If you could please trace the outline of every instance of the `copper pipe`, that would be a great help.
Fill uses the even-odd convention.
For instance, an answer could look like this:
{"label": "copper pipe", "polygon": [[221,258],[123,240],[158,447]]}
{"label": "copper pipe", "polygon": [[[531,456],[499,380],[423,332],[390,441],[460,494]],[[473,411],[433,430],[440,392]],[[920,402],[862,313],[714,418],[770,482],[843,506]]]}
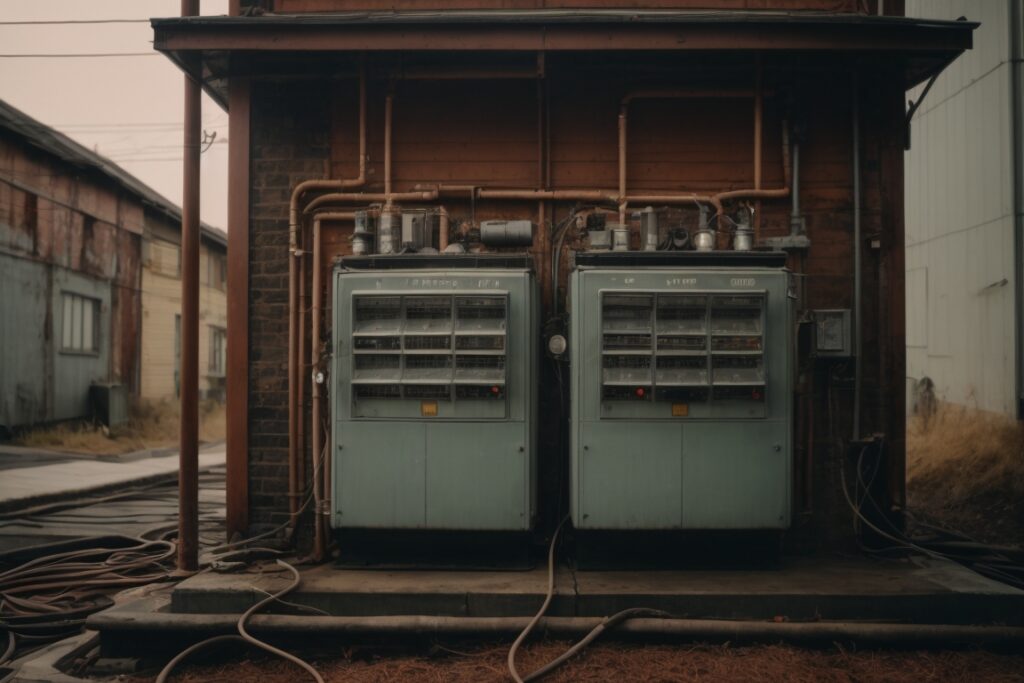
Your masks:
{"label": "copper pipe", "polygon": [[388,193],[330,193],[319,196],[310,201],[306,206],[304,213],[310,213],[329,204],[368,204],[384,202],[391,203],[398,201],[423,202],[430,202],[438,199],[440,193],[436,191],[417,191],[386,194]]}
{"label": "copper pipe", "polygon": [[450,227],[449,222],[449,215],[445,207],[441,206],[440,208],[439,233],[438,251],[443,253],[449,245],[449,231]]}
{"label": "copper pipe", "polygon": [[[178,572],[195,572],[198,568],[198,398],[199,351],[200,169],[201,93],[199,82],[186,74],[184,94],[183,187],[181,231],[181,307],[179,475],[179,505],[177,566]],[[199,0],[181,0],[181,16],[199,15]]]}
{"label": "copper pipe", "polygon": [[392,127],[393,105],[393,94],[389,93],[386,97],[385,106],[384,157],[384,192],[386,196],[386,206],[390,207],[392,202],[391,198],[392,192]]}
{"label": "copper pipe", "polygon": [[361,67],[359,89],[359,144],[358,177],[350,179],[314,179],[301,182],[293,188],[289,205],[289,327],[288,370],[289,410],[288,455],[289,486],[288,490],[289,508],[293,527],[298,508],[304,476],[300,479],[300,473],[304,468],[299,461],[299,436],[301,432],[298,395],[300,363],[296,356],[302,353],[298,338],[298,285],[299,275],[295,259],[299,257],[299,233],[302,227],[299,206],[306,193],[319,190],[337,190],[364,186],[366,181],[367,102],[366,93],[366,72],[365,63]]}
{"label": "copper pipe", "polygon": [[[755,79],[754,120],[754,189],[759,191],[762,187],[762,158],[763,136],[763,94],[762,69],[758,63]],[[758,201],[754,217],[754,245],[760,242],[761,214],[761,205]]]}
{"label": "copper pipe", "polygon": [[624,107],[636,99],[740,99],[753,97],[754,93],[748,89],[711,89],[689,88],[666,88],[662,89],[648,89],[634,91],[625,95],[621,102]]}
{"label": "copper pipe", "polygon": [[327,538],[326,527],[327,517],[331,511],[332,482],[330,457],[320,458],[323,448],[321,424],[321,385],[312,378],[322,359],[321,344],[321,319],[323,303],[321,222],[329,220],[354,220],[355,212],[320,212],[314,217],[312,240],[312,294],[310,348],[311,410],[311,441],[313,461],[313,489],[319,501],[315,511],[314,528],[314,555],[319,561],[325,551]]}
{"label": "copper pipe", "polygon": [[548,190],[526,189],[482,189],[477,189],[476,196],[481,199],[541,200],[554,200],[608,203],[616,204],[618,199],[613,192],[602,190]]}
{"label": "copper pipe", "polygon": [[301,491],[305,483],[305,439],[304,418],[306,410],[306,394],[302,379],[306,365],[305,343],[306,339],[306,311],[308,307],[308,296],[306,290],[306,262],[308,254],[308,235],[304,229],[299,235],[298,252],[296,257],[298,289],[297,298],[298,306],[297,336],[295,349],[296,395],[296,422],[295,433],[296,445],[295,474],[296,486],[295,495],[291,496],[298,511],[300,505]]}
{"label": "copper pipe", "polygon": [[619,221],[620,225],[625,225],[625,215],[627,208],[626,200],[627,188],[627,104],[628,100],[624,100],[620,108],[618,119],[618,150],[619,190],[618,200],[619,204]]}

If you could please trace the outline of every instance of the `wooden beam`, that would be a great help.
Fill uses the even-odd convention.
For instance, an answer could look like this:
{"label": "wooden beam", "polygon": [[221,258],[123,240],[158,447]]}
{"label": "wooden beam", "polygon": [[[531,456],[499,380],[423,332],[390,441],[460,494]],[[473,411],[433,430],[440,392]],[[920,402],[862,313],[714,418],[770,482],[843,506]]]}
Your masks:
{"label": "wooden beam", "polygon": [[229,98],[229,131],[228,250],[227,314],[228,318],[226,407],[227,411],[226,449],[227,453],[226,496],[227,530],[229,538],[236,534],[246,534],[248,527],[248,363],[249,359],[248,318],[249,217],[250,199],[250,84],[247,78],[237,78],[232,81]]}

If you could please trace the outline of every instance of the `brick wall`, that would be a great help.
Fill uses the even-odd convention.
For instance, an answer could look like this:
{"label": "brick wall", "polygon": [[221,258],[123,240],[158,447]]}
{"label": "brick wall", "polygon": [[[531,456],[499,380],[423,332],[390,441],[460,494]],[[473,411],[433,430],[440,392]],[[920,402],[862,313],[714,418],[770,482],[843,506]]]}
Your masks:
{"label": "brick wall", "polygon": [[249,322],[250,365],[249,390],[249,449],[250,524],[254,532],[283,522],[287,519],[288,387],[287,383],[288,303],[288,206],[291,188],[303,179],[326,176],[329,153],[329,102],[309,86],[270,84],[254,85],[252,104],[252,186],[251,190]]}

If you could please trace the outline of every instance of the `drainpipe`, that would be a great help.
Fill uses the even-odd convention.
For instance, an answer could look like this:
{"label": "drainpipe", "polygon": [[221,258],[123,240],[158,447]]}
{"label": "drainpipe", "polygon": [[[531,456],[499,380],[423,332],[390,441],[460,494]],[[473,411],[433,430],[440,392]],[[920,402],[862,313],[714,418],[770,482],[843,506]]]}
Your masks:
{"label": "drainpipe", "polygon": [[361,66],[359,82],[359,153],[357,177],[346,179],[314,179],[301,182],[293,189],[289,205],[289,324],[288,341],[289,345],[288,366],[289,416],[288,447],[288,492],[290,517],[293,528],[298,509],[304,475],[299,446],[301,431],[300,423],[302,419],[300,405],[302,398],[298,389],[300,382],[302,348],[299,343],[299,269],[296,259],[303,259],[300,237],[302,226],[300,205],[306,193],[318,190],[339,190],[362,187],[366,182],[367,107],[366,88],[366,70],[365,61]]}
{"label": "drainpipe", "polygon": [[861,255],[861,209],[860,164],[859,80],[857,72],[853,72],[851,85],[852,97],[852,150],[853,216],[854,280],[854,353],[855,365],[853,419],[853,440],[859,439],[861,434],[860,418],[861,414],[862,382],[862,326]]}
{"label": "drainpipe", "polygon": [[1016,353],[1016,410],[1018,419],[1024,419],[1024,312],[1024,236],[1024,0],[1009,0],[1011,41],[1011,96],[1013,125],[1012,136],[1014,188],[1014,259],[1016,329],[1015,347]]}
{"label": "drainpipe", "polygon": [[[201,104],[199,83],[186,73],[184,95],[183,191],[181,237],[181,313],[179,487],[179,506],[177,570],[183,574],[198,570],[198,434],[199,270],[200,150]],[[199,15],[199,0],[181,0],[181,16],[186,17]]]}

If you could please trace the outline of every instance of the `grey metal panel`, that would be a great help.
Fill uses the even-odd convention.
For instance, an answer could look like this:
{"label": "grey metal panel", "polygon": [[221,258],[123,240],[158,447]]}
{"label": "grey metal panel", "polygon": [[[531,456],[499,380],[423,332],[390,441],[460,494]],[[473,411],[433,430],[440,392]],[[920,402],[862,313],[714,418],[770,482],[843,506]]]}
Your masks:
{"label": "grey metal panel", "polygon": [[530,462],[527,452],[528,430],[522,422],[489,424],[483,433],[477,423],[431,423],[426,425],[426,527],[434,529],[525,530],[530,529]]}
{"label": "grey metal panel", "polygon": [[[333,486],[334,527],[525,530],[530,527],[534,510],[536,448],[533,416],[536,393],[537,295],[535,279],[526,269],[489,269],[457,271],[392,269],[377,271],[335,270],[334,285],[334,319],[331,397],[335,428],[332,434],[335,463]],[[507,298],[505,344],[504,397],[500,399],[419,400],[407,398],[403,382],[401,398],[354,399],[353,381],[372,381],[355,375],[355,318],[352,311],[355,296],[499,296]],[[379,336],[374,327],[361,330],[363,338]],[[403,359],[416,356],[408,350],[402,337]],[[455,349],[459,322],[455,319],[452,344]],[[436,415],[427,415],[424,403],[431,403]],[[369,355],[386,355],[373,350]]]}
{"label": "grey metal panel", "polygon": [[[425,526],[425,480],[426,464],[424,424],[390,423],[385,427],[386,433],[360,429],[346,429],[342,423],[336,423],[336,434],[334,478],[335,526],[374,528],[420,528]],[[386,436],[386,444],[382,441],[381,436]]]}
{"label": "grey metal panel", "polygon": [[683,490],[682,427],[675,423],[632,423],[628,425],[606,422],[586,422],[581,426],[580,451],[577,455],[580,484],[579,508],[573,511],[577,527],[590,529],[665,529],[681,527]]}
{"label": "grey metal panel", "polygon": [[49,420],[47,394],[51,390],[46,365],[49,341],[46,333],[49,268],[41,263],[0,254],[0,425],[7,428]]}
{"label": "grey metal panel", "polygon": [[[86,416],[89,411],[88,398],[90,385],[96,382],[103,382],[108,379],[111,348],[111,286],[109,282],[96,280],[65,269],[55,268],[53,272],[52,296],[54,392],[54,406],[52,419],[61,420]],[[59,350],[63,332],[62,295],[64,291],[99,300],[100,304],[99,326],[97,331],[99,343],[98,352],[93,354],[69,353]]]}
{"label": "grey metal panel", "polygon": [[790,521],[790,493],[791,471],[789,424],[777,420],[729,424],[727,428],[720,423],[689,423],[683,429],[683,523],[686,528],[729,529],[786,528]]}
{"label": "grey metal panel", "polygon": [[[581,528],[652,529],[667,528],[710,529],[784,528],[789,525],[792,457],[792,308],[788,273],[780,269],[722,268],[654,268],[631,270],[595,267],[577,269],[570,278],[572,423],[571,454],[571,506],[574,524]],[[601,295],[606,291],[660,292],[716,295],[723,292],[764,296],[765,306],[762,326],[765,383],[763,404],[710,400],[686,405],[677,415],[670,400],[605,401],[602,397],[602,348]],[[772,454],[768,461],[760,457],[766,449]]]}

